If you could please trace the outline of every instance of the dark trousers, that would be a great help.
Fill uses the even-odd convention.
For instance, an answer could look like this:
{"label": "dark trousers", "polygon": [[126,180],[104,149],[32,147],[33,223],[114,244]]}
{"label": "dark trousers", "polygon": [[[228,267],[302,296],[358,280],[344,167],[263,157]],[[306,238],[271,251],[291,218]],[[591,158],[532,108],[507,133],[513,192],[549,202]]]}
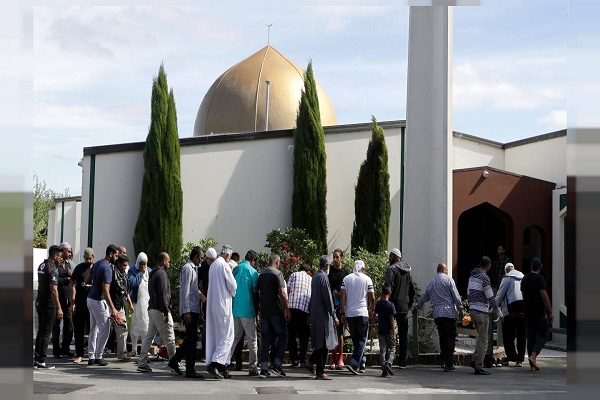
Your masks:
{"label": "dark trousers", "polygon": [[525,320],[526,320],[527,338],[527,350],[529,357],[535,350],[536,354],[539,354],[547,341],[549,337],[549,322],[546,315],[526,315]]}
{"label": "dark trousers", "polygon": [[38,316],[38,328],[35,345],[35,361],[42,363],[44,363],[47,356],[47,351],[54,322],[56,318],[57,311],[54,303],[43,303],[36,302],[36,309]]}
{"label": "dark trousers", "polygon": [[315,367],[315,371],[317,376],[321,375],[325,372],[325,367],[328,355],[328,350],[326,346],[321,347],[323,348],[313,350],[312,354],[310,355],[309,360]]}
{"label": "dark trousers", "polygon": [[190,323],[185,325],[186,333],[186,337],[177,350],[173,358],[180,362],[185,356],[186,364],[186,373],[191,373],[195,372],[195,364],[196,350],[198,338],[198,327],[199,313],[190,313],[191,319]]}
{"label": "dark trousers", "polygon": [[84,357],[84,345],[85,343],[84,338],[86,330],[89,332],[90,321],[90,317],[89,310],[86,303],[82,304],[76,304],[75,309],[75,313],[72,315],[73,319],[73,323],[75,342],[75,347],[76,357]]}
{"label": "dark trousers", "polygon": [[269,345],[272,339],[276,337],[276,341],[273,366],[281,366],[287,345],[288,337],[287,325],[283,315],[267,316],[261,316],[261,355],[260,359],[261,363],[261,369],[265,369],[268,368],[269,356]]}
{"label": "dark trousers", "polygon": [[451,318],[439,317],[434,319],[434,321],[437,327],[439,336],[440,352],[440,357],[444,362],[446,367],[453,367],[453,359],[455,346],[456,330],[456,318]]}
{"label": "dark trousers", "polygon": [[408,350],[408,321],[406,313],[397,313],[396,318],[398,328],[399,350],[398,354],[399,358],[399,363],[401,364],[406,362]]}
{"label": "dark trousers", "polygon": [[[524,362],[526,341],[526,324],[524,316],[513,316],[509,315],[504,317],[504,321],[502,324],[502,332],[504,345],[507,361]],[[515,348],[515,338],[517,342],[516,351]]]}
{"label": "dark trousers", "polygon": [[[310,327],[308,323],[309,314],[301,310],[292,308],[290,310],[291,316],[291,320],[287,322],[289,336],[288,341],[288,347],[290,359],[293,362],[298,360],[302,363],[304,363],[306,359],[306,355],[310,333]],[[299,352],[298,349],[298,345],[296,339],[298,337],[299,345]]]}
{"label": "dark trousers", "polygon": [[368,317],[360,317],[346,317],[350,334],[354,348],[351,361],[351,365],[356,368],[366,363],[366,358],[364,355],[364,349],[366,344],[368,332]]}
{"label": "dark trousers", "polygon": [[63,313],[62,323],[63,323],[62,335],[63,337],[61,343],[60,337],[61,329],[60,325],[62,320],[55,318],[52,330],[52,335],[53,355],[58,356],[69,353],[70,344],[73,337],[73,326],[71,309],[66,302],[64,303],[61,302],[61,306]]}

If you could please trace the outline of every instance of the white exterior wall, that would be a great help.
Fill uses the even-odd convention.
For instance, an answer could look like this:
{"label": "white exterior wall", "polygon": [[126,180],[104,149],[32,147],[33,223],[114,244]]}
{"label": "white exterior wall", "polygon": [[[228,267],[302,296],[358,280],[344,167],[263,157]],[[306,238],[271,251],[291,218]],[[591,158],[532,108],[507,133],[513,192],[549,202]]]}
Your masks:
{"label": "white exterior wall", "polygon": [[499,169],[504,170],[504,151],[502,148],[481,142],[475,141],[468,138],[454,136],[452,141],[453,153],[453,170],[485,166],[489,166]]}
{"label": "white exterior wall", "polygon": [[[62,242],[67,242],[72,246],[73,254],[73,260],[76,264],[80,262],[80,256],[82,253],[80,242],[81,212],[81,202],[73,199],[64,200],[58,199],[54,203],[54,208],[49,211],[48,234],[47,242],[48,248],[52,245],[58,245]],[[63,210],[64,212],[64,221],[63,218]]]}
{"label": "white exterior wall", "polygon": [[[214,237],[220,245],[229,244],[243,256],[247,250],[266,251],[264,247],[266,234],[275,228],[285,229],[291,225],[291,204],[293,176],[293,137],[234,141],[203,145],[181,146],[181,174],[184,197],[183,220],[183,240],[193,242],[209,236]],[[131,151],[96,155],[94,196],[93,245],[97,258],[102,256],[107,244],[126,245],[130,254],[134,253],[132,238],[139,210],[143,170],[143,151]],[[328,186],[327,206],[328,224],[328,243],[330,250],[336,247],[349,250],[351,232],[354,219],[354,190],[360,165],[365,158],[371,130],[349,133],[330,133],[325,136],[327,156]],[[399,231],[400,147],[400,128],[384,130],[388,147],[392,209],[390,229],[390,247],[398,246]],[[87,244],[89,199],[89,172],[91,156],[84,156],[81,242]],[[127,188],[122,193],[118,188]]]}
{"label": "white exterior wall", "polygon": [[506,171],[528,176],[556,183],[559,186],[566,186],[566,155],[567,137],[563,136],[508,148],[505,151],[505,167]]}

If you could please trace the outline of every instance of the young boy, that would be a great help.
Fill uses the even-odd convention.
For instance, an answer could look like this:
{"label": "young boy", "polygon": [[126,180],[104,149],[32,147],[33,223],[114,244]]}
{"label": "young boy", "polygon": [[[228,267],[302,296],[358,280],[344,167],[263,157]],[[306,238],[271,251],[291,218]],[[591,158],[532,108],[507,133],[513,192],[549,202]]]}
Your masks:
{"label": "young boy", "polygon": [[375,312],[378,316],[378,333],[380,353],[380,360],[382,372],[381,377],[387,377],[388,375],[394,375],[391,366],[394,360],[396,343],[395,340],[395,327],[394,322],[396,311],[394,304],[389,301],[391,289],[388,285],[385,285],[382,290],[382,296],[375,306]]}

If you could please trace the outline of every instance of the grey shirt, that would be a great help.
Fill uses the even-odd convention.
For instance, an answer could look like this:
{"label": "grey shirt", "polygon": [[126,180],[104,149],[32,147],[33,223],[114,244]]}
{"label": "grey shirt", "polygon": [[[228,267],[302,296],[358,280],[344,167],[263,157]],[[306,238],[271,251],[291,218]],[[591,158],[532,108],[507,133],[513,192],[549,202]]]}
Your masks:
{"label": "grey shirt", "polygon": [[198,267],[190,260],[181,268],[180,279],[179,304],[179,309],[180,315],[187,313],[200,313],[200,299],[198,287]]}

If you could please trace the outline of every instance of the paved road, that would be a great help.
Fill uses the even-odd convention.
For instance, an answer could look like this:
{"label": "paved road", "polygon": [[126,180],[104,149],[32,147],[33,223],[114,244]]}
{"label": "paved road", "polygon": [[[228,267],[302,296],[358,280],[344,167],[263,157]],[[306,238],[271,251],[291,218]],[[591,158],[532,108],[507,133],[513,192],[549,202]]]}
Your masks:
{"label": "paved road", "polygon": [[[525,394],[531,393],[564,394],[566,390],[567,361],[565,352],[544,349],[539,359],[540,372],[531,372],[528,367],[517,368],[511,367],[493,368],[491,376],[474,376],[471,367],[457,367],[456,372],[446,373],[439,367],[419,365],[402,370],[395,369],[395,377],[379,378],[380,372],[376,367],[368,368],[366,373],[356,376],[347,371],[332,371],[333,381],[315,381],[303,370],[288,367],[283,369],[289,374],[286,378],[269,378],[264,380],[257,377],[249,377],[246,370],[238,372],[232,371],[232,380],[191,380],[177,375],[168,369],[166,362],[153,362],[154,373],[136,373],[136,366],[133,362],[122,363],[113,358],[107,358],[110,364],[104,367],[97,366],[89,367],[85,364],[76,365],[68,360],[55,360],[51,357],[46,361],[57,367],[52,370],[33,370],[34,394],[96,394],[101,393],[124,394],[258,394],[345,394],[434,394],[445,393],[454,394],[479,393]],[[197,364],[197,370],[201,372],[205,367]]]}

